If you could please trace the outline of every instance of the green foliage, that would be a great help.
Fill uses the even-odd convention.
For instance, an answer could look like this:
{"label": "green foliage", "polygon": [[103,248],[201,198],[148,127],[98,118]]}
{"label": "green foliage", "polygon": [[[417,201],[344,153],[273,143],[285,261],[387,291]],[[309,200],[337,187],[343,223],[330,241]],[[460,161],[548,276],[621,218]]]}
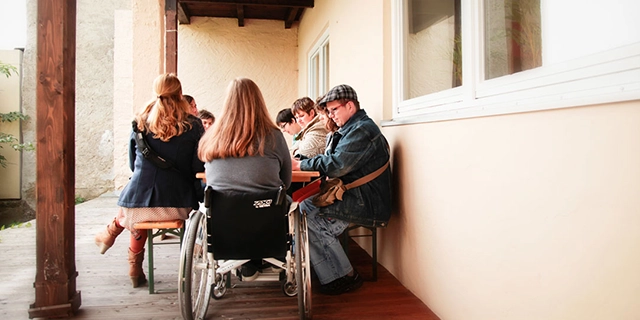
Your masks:
{"label": "green foliage", "polygon": [[[30,222],[23,223],[21,222],[13,222],[15,223],[11,223],[8,227],[12,229],[21,228],[23,227],[28,228],[32,227],[32,223]],[[2,225],[1,227],[0,225],[0,231],[7,229],[7,227],[6,225]],[[2,242],[2,238],[0,236],[0,242]]]}
{"label": "green foliage", "polygon": [[[7,144],[13,149],[17,151],[31,151],[35,149],[34,145],[31,142],[27,143],[20,143],[18,138],[10,134],[5,133],[0,131],[0,149],[3,148],[2,144]],[[20,112],[15,112],[4,113],[0,113],[0,123],[9,122],[22,121],[26,121],[30,118]],[[17,67],[7,64],[5,64],[0,61],[0,74],[5,75],[8,79],[13,73],[18,74]],[[6,169],[7,163],[7,158],[0,154],[0,166]]]}
{"label": "green foliage", "polygon": [[80,196],[76,196],[75,199],[75,203],[76,205],[81,203],[86,202],[86,199]]}
{"label": "green foliage", "polygon": [[0,61],[0,74],[2,74],[6,76],[7,78],[11,76],[12,73],[18,74],[18,71],[16,67],[12,65],[8,64],[5,64]]}

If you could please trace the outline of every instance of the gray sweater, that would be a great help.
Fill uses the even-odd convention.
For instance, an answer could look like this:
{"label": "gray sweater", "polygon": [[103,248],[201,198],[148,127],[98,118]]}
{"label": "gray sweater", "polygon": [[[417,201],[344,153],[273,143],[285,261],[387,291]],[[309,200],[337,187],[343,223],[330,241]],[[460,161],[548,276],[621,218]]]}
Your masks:
{"label": "gray sweater", "polygon": [[205,164],[206,180],[208,185],[219,191],[226,191],[230,190],[247,192],[271,190],[285,184],[287,190],[290,186],[292,174],[291,160],[287,144],[285,138],[279,130],[274,129],[272,135],[268,137],[265,145],[264,156],[255,156],[239,158],[235,158],[215,159]]}

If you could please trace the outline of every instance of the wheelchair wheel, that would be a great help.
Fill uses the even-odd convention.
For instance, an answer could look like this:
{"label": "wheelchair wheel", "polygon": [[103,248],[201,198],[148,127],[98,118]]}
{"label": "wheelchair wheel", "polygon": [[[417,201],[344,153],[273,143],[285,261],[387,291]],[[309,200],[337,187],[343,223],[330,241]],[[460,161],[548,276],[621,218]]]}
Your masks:
{"label": "wheelchair wheel", "polygon": [[179,304],[183,319],[191,320],[204,318],[206,314],[210,300],[213,281],[214,272],[211,261],[212,257],[208,252],[207,243],[207,226],[206,215],[200,211],[196,211],[191,218],[181,252],[179,275]]}
{"label": "wheelchair wheel", "polygon": [[216,273],[215,276],[215,281],[213,285],[213,298],[217,300],[217,299],[221,299],[225,294],[227,290],[226,281],[227,283],[227,278],[229,275],[229,273],[221,274]]}
{"label": "wheelchair wheel", "polygon": [[302,215],[297,210],[295,214],[295,264],[296,270],[295,274],[298,296],[298,304],[300,319],[312,319],[312,314],[311,280],[311,275],[309,257],[308,232],[307,231],[306,215]]}

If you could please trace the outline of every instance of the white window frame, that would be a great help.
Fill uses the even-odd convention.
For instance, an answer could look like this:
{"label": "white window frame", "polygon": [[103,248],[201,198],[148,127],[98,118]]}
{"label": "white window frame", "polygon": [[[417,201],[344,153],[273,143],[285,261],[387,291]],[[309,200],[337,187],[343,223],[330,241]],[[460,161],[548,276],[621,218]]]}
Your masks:
{"label": "white window frame", "polygon": [[392,7],[393,47],[392,51],[393,67],[393,120],[383,122],[383,125],[390,125],[427,122],[563,108],[633,100],[640,100],[640,42],[555,64],[540,67],[484,81],[483,18],[482,1],[472,0],[461,0],[463,76],[462,86],[407,100],[403,100],[406,90],[406,54],[405,49],[407,19],[404,19],[408,9],[404,0],[393,0]]}
{"label": "white window frame", "polygon": [[[327,29],[312,48],[310,51],[308,58],[308,88],[307,92],[309,97],[315,100],[318,97],[328,91],[329,88],[326,87],[329,68],[330,66],[326,64],[329,53],[329,49],[327,46],[329,43],[329,30]],[[318,75],[313,67],[313,60],[317,55],[319,65],[318,70],[320,71]],[[319,88],[319,92],[315,92],[317,88]]]}

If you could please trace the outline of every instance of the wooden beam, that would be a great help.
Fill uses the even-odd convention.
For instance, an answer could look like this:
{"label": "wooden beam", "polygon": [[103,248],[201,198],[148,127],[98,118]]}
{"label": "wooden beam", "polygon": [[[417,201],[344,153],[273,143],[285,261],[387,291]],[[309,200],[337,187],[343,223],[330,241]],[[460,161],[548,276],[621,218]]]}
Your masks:
{"label": "wooden beam", "polygon": [[38,0],[37,50],[36,123],[37,144],[36,149],[37,169],[36,192],[37,196],[36,225],[36,258],[35,301],[28,310],[30,318],[50,318],[69,317],[74,316],[81,304],[81,294],[76,289],[77,270],[75,264],[75,98],[76,50],[76,0]]}
{"label": "wooden beam", "polygon": [[165,0],[165,69],[165,73],[173,73],[177,74],[178,36],[177,31],[178,27],[177,18],[177,0]]}
{"label": "wooden beam", "polygon": [[181,2],[188,3],[201,3],[222,4],[233,5],[231,4],[253,5],[268,6],[289,7],[312,8],[314,7],[314,0],[181,0]]}
{"label": "wooden beam", "polygon": [[183,2],[178,2],[178,22],[181,24],[190,24],[190,21],[191,15],[185,3]]}
{"label": "wooden beam", "polygon": [[242,5],[237,5],[237,11],[238,25],[239,27],[243,27],[244,25],[244,6]]}
{"label": "wooden beam", "polygon": [[288,8],[288,13],[285,22],[285,29],[287,29],[291,28],[292,25],[299,11],[299,10],[303,10],[299,8],[290,8],[289,10]]}

